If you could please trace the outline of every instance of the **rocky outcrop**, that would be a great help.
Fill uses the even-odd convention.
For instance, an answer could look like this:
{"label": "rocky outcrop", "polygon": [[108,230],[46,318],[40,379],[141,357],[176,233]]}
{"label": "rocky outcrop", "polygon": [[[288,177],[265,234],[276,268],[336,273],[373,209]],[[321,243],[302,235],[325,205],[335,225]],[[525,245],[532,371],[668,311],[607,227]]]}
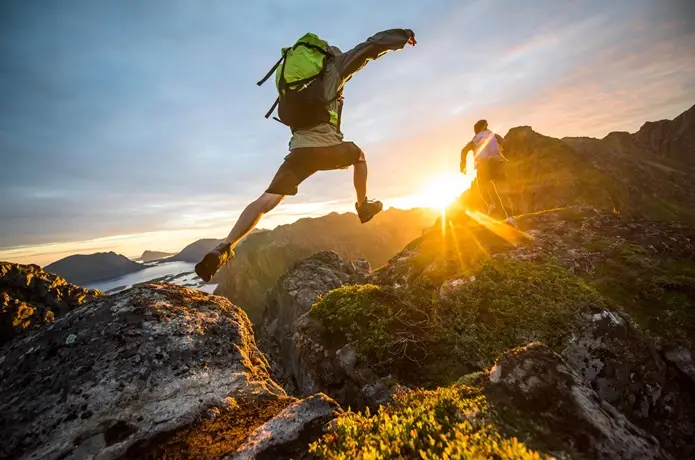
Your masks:
{"label": "rocky outcrop", "polygon": [[236,433],[236,441],[224,446],[226,451],[233,452],[253,430],[292,402],[281,388],[269,378],[267,361],[256,347],[251,326],[245,314],[225,299],[171,285],[144,285],[113,296],[104,297],[71,312],[34,334],[6,345],[0,351],[0,424],[3,434],[0,458],[49,459],[106,458],[132,458],[134,452],[150,452],[178,433],[188,430],[186,439],[195,439],[201,420],[237,410],[236,416],[227,418],[220,431]]}
{"label": "rocky outcrop", "polygon": [[655,439],[629,421],[618,411],[604,400],[557,354],[543,345],[538,343],[504,353],[491,370],[487,379],[485,392],[489,400],[505,411],[516,412],[506,416],[510,428],[520,432],[530,446],[544,446],[544,451],[560,450],[573,456],[577,454],[590,458],[603,459],[673,459]]}
{"label": "rocky outcrop", "polygon": [[274,365],[274,377],[285,385],[286,389],[292,393],[311,394],[317,391],[316,385],[307,370],[293,339],[297,326],[298,319],[308,311],[319,296],[346,284],[360,284],[364,282],[370,270],[367,261],[347,262],[334,252],[326,251],[314,255],[293,265],[280,279],[275,287],[269,292],[263,316],[264,320],[262,326],[257,329],[259,336],[259,345],[269,356]]}
{"label": "rocky outcrop", "polygon": [[57,318],[86,303],[102,295],[99,291],[83,288],[67,283],[65,279],[44,271],[38,265],[24,265],[5,262],[0,262],[0,345],[12,339],[25,331],[30,330],[38,326],[51,323]]}
{"label": "rocky outcrop", "polygon": [[685,457],[695,454],[691,441],[695,435],[695,392],[678,367],[670,365],[659,353],[650,341],[626,318],[615,312],[601,311],[584,317],[579,323],[561,353],[567,362],[583,381],[593,389],[601,399],[616,408],[638,426],[657,437],[665,449]]}
{"label": "rocky outcrop", "polygon": [[348,344],[338,347],[329,345],[327,338],[327,332],[323,324],[307,313],[298,320],[295,326],[297,331],[293,338],[294,344],[298,351],[310,377],[318,389],[335,399],[342,405],[360,409],[368,407],[375,408],[389,402],[394,394],[403,388],[390,376],[380,376],[370,368],[370,363],[358,357],[354,347]]}
{"label": "rocky outcrop", "polygon": [[235,250],[235,256],[212,280],[219,283],[214,293],[226,297],[245,310],[254,325],[262,324],[267,291],[273,288],[279,279],[293,264],[322,251],[333,251],[347,260],[365,259],[373,266],[380,266],[413,239],[422,234],[422,230],[431,226],[437,215],[434,211],[424,209],[402,210],[392,208],[379,214],[367,225],[361,225],[358,218],[352,213],[340,214],[334,213],[317,218],[305,218],[291,224],[280,226],[271,231],[249,235]]}
{"label": "rocky outcrop", "polygon": [[126,274],[136,272],[145,268],[145,266],[133,261],[122,255],[111,252],[104,252],[87,255],[73,255],[47,265],[44,269],[48,272],[54,273],[72,283],[82,285],[116,278]]}
{"label": "rocky outcrop", "polygon": [[295,458],[304,453],[310,440],[314,440],[328,430],[327,423],[340,415],[342,411],[337,403],[324,395],[320,393],[290,405],[269,421],[255,430],[245,442],[229,460],[238,460]]}

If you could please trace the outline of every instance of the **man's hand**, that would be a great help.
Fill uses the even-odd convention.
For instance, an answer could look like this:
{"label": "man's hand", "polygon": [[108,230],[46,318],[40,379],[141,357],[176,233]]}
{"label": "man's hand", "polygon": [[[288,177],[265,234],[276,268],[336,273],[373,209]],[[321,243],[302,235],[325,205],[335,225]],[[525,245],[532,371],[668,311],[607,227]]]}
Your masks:
{"label": "man's hand", "polygon": [[407,44],[412,45],[410,46],[415,46],[417,43],[414,32],[411,31],[411,34],[409,38],[408,39]]}

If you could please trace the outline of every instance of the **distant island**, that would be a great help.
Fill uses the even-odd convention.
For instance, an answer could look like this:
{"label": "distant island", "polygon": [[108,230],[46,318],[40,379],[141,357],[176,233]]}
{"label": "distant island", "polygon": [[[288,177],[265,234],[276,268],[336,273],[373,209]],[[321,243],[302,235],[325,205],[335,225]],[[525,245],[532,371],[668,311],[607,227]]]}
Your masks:
{"label": "distant island", "polygon": [[177,254],[167,260],[174,261],[181,261],[195,263],[199,262],[207,253],[223,241],[220,239],[200,239],[188,245]]}
{"label": "distant island", "polygon": [[176,254],[174,253],[170,253],[158,251],[145,250],[142,255],[135,260],[146,263],[170,257]]}
{"label": "distant island", "polygon": [[133,261],[122,255],[112,252],[102,252],[89,255],[72,255],[44,267],[45,271],[55,274],[74,284],[81,285],[112,279],[117,277],[144,269],[144,265]]}

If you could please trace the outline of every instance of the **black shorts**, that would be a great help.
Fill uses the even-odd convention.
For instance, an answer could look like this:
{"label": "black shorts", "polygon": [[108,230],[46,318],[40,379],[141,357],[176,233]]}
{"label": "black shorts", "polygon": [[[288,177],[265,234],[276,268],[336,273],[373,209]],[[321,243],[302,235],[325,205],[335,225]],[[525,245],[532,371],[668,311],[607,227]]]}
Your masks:
{"label": "black shorts", "polygon": [[299,184],[318,171],[345,169],[359,162],[362,156],[362,150],[352,142],[344,142],[335,146],[323,147],[310,147],[298,148],[291,150],[278,170],[266,192],[281,195],[297,195]]}
{"label": "black shorts", "polygon": [[477,167],[477,176],[480,182],[497,181],[501,181],[505,179],[504,165],[504,161],[496,158],[488,159],[479,160]]}

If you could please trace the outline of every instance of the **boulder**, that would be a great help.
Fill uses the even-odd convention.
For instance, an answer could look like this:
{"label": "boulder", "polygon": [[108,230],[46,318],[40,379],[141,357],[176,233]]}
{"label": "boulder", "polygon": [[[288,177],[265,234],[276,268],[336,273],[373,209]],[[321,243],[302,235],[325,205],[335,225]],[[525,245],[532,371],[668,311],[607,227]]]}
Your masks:
{"label": "boulder", "polygon": [[[224,298],[177,286],[149,284],[137,287],[78,308],[26,338],[13,341],[0,349],[0,426],[3,436],[0,458],[25,459],[132,458],[134,451],[144,452],[163,443],[161,436],[174,436],[182,430],[195,430],[196,422],[226,407],[242,405],[244,415],[231,418],[225,431],[237,429],[238,444],[254,429],[288,404],[270,404],[266,401],[291,401],[277,384],[271,380],[264,355],[256,347],[250,322],[243,312]],[[231,453],[239,446],[232,443],[225,447]]]}
{"label": "boulder", "polygon": [[342,411],[337,403],[323,394],[319,393],[290,405],[252,433],[234,455],[230,456],[227,460],[242,460],[263,459],[272,460],[284,458],[295,458],[300,454],[305,452],[310,441],[316,439],[325,431],[328,423],[339,415]]}

